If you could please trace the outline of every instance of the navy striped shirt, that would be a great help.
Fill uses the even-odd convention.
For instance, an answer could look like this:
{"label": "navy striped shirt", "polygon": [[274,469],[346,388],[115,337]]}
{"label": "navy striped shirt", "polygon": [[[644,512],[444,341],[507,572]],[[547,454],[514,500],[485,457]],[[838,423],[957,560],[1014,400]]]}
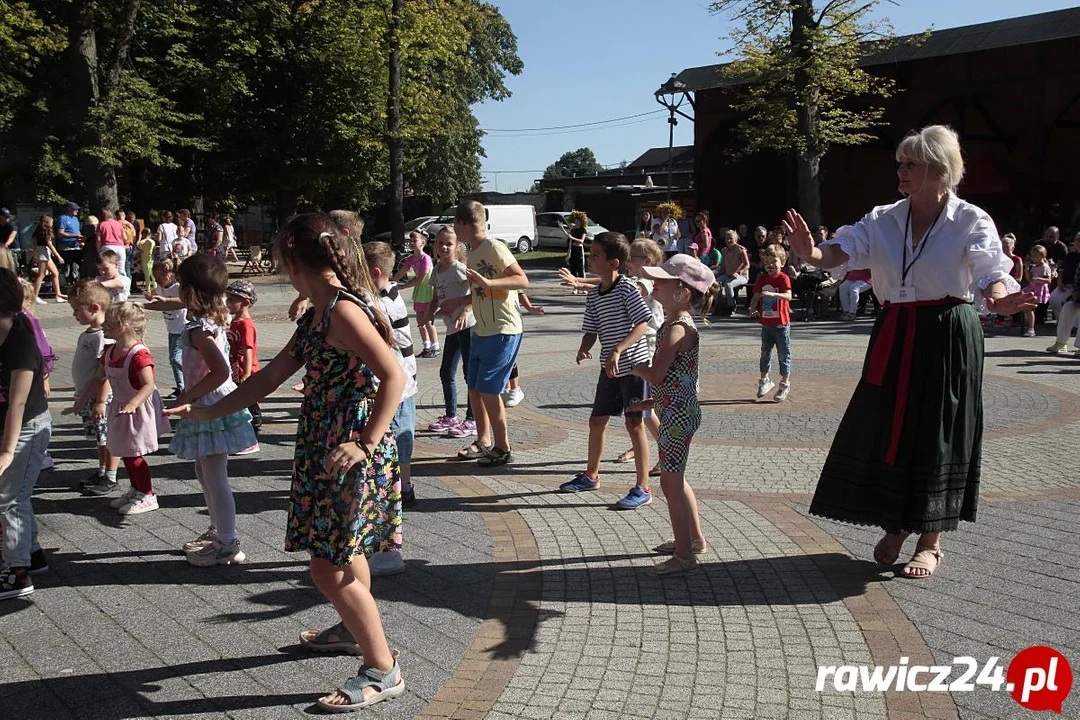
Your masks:
{"label": "navy striped shirt", "polygon": [[[604,290],[598,285],[587,293],[585,314],[582,325],[582,333],[597,334],[601,345],[600,363],[605,362],[613,349],[637,326],[650,322],[652,314],[635,283],[625,276],[620,275],[610,289]],[[648,363],[650,358],[647,340],[644,334],[638,341],[624,351],[620,357],[616,377],[628,375],[635,364]]]}

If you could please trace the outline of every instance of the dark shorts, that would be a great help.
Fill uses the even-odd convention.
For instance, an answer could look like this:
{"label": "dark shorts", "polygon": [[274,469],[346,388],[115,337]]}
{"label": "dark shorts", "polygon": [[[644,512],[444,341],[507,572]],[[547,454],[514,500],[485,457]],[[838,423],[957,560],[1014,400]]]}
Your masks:
{"label": "dark shorts", "polygon": [[605,416],[619,416],[624,414],[628,417],[640,417],[644,416],[644,411],[626,411],[627,408],[637,405],[649,399],[649,386],[643,379],[635,375],[628,375],[611,379],[605,371],[601,370],[597,384],[592,412],[592,417]]}

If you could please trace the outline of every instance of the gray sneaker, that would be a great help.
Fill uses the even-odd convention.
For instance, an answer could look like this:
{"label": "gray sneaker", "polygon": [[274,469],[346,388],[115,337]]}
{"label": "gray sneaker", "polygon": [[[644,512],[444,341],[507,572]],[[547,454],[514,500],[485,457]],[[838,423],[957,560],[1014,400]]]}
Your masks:
{"label": "gray sneaker", "polygon": [[765,398],[765,397],[776,385],[767,377],[760,380],[759,381],[756,397],[759,401]]}
{"label": "gray sneaker", "polygon": [[186,552],[186,559],[192,566],[207,567],[217,565],[229,565],[241,563],[247,558],[240,548],[240,543],[238,539],[227,545],[222,544],[219,539],[214,539],[211,544],[198,550]]}
{"label": "gray sneaker", "polygon": [[790,391],[790,383],[786,382],[781,382],[778,387],[778,389],[774,396],[774,402],[780,402],[786,400]]}

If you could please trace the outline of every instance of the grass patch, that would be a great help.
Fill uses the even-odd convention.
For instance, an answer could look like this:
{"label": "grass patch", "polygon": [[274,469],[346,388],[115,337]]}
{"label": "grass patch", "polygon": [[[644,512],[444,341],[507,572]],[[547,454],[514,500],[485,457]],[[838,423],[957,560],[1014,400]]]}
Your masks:
{"label": "grass patch", "polygon": [[561,267],[565,264],[566,252],[562,250],[535,250],[524,254],[515,254],[515,258],[522,267],[527,269],[531,268],[540,269],[557,269]]}

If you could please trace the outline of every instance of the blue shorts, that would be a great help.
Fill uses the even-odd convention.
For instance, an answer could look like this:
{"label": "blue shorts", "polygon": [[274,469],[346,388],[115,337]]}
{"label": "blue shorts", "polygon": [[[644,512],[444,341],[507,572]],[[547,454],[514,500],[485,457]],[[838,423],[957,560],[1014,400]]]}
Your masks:
{"label": "blue shorts", "polygon": [[415,430],[415,407],[416,395],[402,400],[393,418],[391,425],[391,430],[396,437],[399,464],[404,465],[411,463],[413,451]]}
{"label": "blue shorts", "polygon": [[467,381],[469,390],[489,394],[501,394],[504,390],[514,365],[522,339],[522,334],[505,335],[479,336],[473,331],[471,337],[470,356]]}

